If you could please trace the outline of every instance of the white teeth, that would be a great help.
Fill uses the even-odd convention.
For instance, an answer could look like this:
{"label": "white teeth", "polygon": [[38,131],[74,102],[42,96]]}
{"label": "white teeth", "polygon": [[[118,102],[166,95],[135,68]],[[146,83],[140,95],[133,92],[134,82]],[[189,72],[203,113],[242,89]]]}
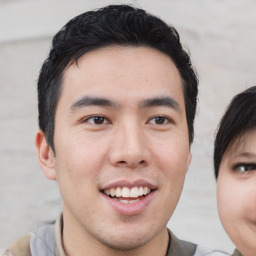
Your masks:
{"label": "white teeth", "polygon": [[126,187],[121,188],[121,187],[106,189],[104,191],[105,194],[112,197],[117,197],[117,198],[121,197],[126,198],[137,198],[144,195],[148,195],[151,191],[151,189],[150,188],[146,186],[145,187],[139,186],[141,187],[134,187],[130,188]]}
{"label": "white teeth", "polygon": [[122,190],[122,197],[126,198],[130,197],[130,189],[128,187],[124,187]]}
{"label": "white teeth", "polygon": [[115,188],[111,188],[110,191],[111,196],[114,197],[116,194],[116,189]]}
{"label": "white teeth", "polygon": [[104,193],[109,196],[110,194],[110,189],[106,189],[105,191],[104,189]]}
{"label": "white teeth", "polygon": [[122,195],[122,190],[119,186],[116,190],[116,197],[121,197]]}
{"label": "white teeth", "polygon": [[118,201],[125,204],[128,204],[130,202],[127,200],[123,200],[119,199],[121,200],[116,200]]}
{"label": "white teeth", "polygon": [[148,191],[148,187],[144,187],[143,189],[144,193],[144,195],[147,195]]}
{"label": "white teeth", "polygon": [[118,202],[126,204],[136,203],[136,202],[140,201],[140,199],[132,200],[127,201],[129,200],[127,200],[117,199]]}
{"label": "white teeth", "polygon": [[144,194],[144,188],[143,187],[139,187],[138,195],[141,196]]}
{"label": "white teeth", "polygon": [[135,198],[139,197],[138,196],[138,188],[137,187],[133,187],[130,191],[130,197]]}

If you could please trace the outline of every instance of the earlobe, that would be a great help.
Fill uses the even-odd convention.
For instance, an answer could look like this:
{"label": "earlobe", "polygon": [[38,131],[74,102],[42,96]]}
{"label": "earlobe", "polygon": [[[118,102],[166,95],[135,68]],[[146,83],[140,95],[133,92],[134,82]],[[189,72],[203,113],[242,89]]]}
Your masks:
{"label": "earlobe", "polygon": [[55,165],[55,160],[54,153],[51,147],[47,144],[45,136],[41,129],[37,131],[35,143],[37,151],[37,155],[40,166],[44,173],[47,178],[51,180],[56,180]]}

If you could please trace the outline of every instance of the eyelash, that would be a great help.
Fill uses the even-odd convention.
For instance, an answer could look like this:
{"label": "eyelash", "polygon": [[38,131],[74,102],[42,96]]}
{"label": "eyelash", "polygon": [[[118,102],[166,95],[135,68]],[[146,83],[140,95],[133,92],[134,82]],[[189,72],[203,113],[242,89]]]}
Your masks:
{"label": "eyelash", "polygon": [[252,163],[240,163],[235,165],[234,164],[233,170],[240,173],[245,173],[249,171],[256,170],[256,164]]}

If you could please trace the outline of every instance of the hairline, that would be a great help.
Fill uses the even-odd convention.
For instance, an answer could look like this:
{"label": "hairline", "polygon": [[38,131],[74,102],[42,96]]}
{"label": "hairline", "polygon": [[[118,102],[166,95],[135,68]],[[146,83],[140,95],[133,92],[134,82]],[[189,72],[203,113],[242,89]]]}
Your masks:
{"label": "hairline", "polygon": [[225,154],[228,153],[238,146],[239,143],[239,146],[244,147],[245,144],[248,138],[252,132],[256,131],[256,126],[253,127],[246,127],[242,130],[233,136],[231,140],[229,142],[227,146],[224,150],[221,159],[220,157],[219,169],[221,164],[221,163]]}

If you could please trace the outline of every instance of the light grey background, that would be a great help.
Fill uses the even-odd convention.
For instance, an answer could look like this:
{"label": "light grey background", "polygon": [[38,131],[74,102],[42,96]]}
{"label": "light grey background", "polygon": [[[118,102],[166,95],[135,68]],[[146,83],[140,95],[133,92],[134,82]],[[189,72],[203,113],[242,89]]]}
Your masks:
{"label": "light grey background", "polygon": [[17,237],[35,229],[37,225],[44,221],[55,219],[61,210],[61,202],[56,183],[46,179],[42,173],[37,162],[34,144],[34,139],[37,128],[36,82],[39,69],[49,50],[52,36],[72,17],[90,9],[113,3],[132,3],[145,9],[159,16],[176,27],[186,48],[190,50],[193,62],[196,67],[200,77],[199,105],[195,125],[195,141],[192,148],[193,160],[188,173],[182,197],[174,215],[168,225],[180,238],[203,244],[209,247],[217,248],[231,252],[234,247],[222,228],[218,217],[216,203],[216,186],[213,173],[212,155],[214,134],[218,122],[225,108],[233,95],[250,86],[256,84],[256,0],[165,0],[113,1],[100,0],[96,1],[74,0],[0,0],[0,246],[4,247]]}

